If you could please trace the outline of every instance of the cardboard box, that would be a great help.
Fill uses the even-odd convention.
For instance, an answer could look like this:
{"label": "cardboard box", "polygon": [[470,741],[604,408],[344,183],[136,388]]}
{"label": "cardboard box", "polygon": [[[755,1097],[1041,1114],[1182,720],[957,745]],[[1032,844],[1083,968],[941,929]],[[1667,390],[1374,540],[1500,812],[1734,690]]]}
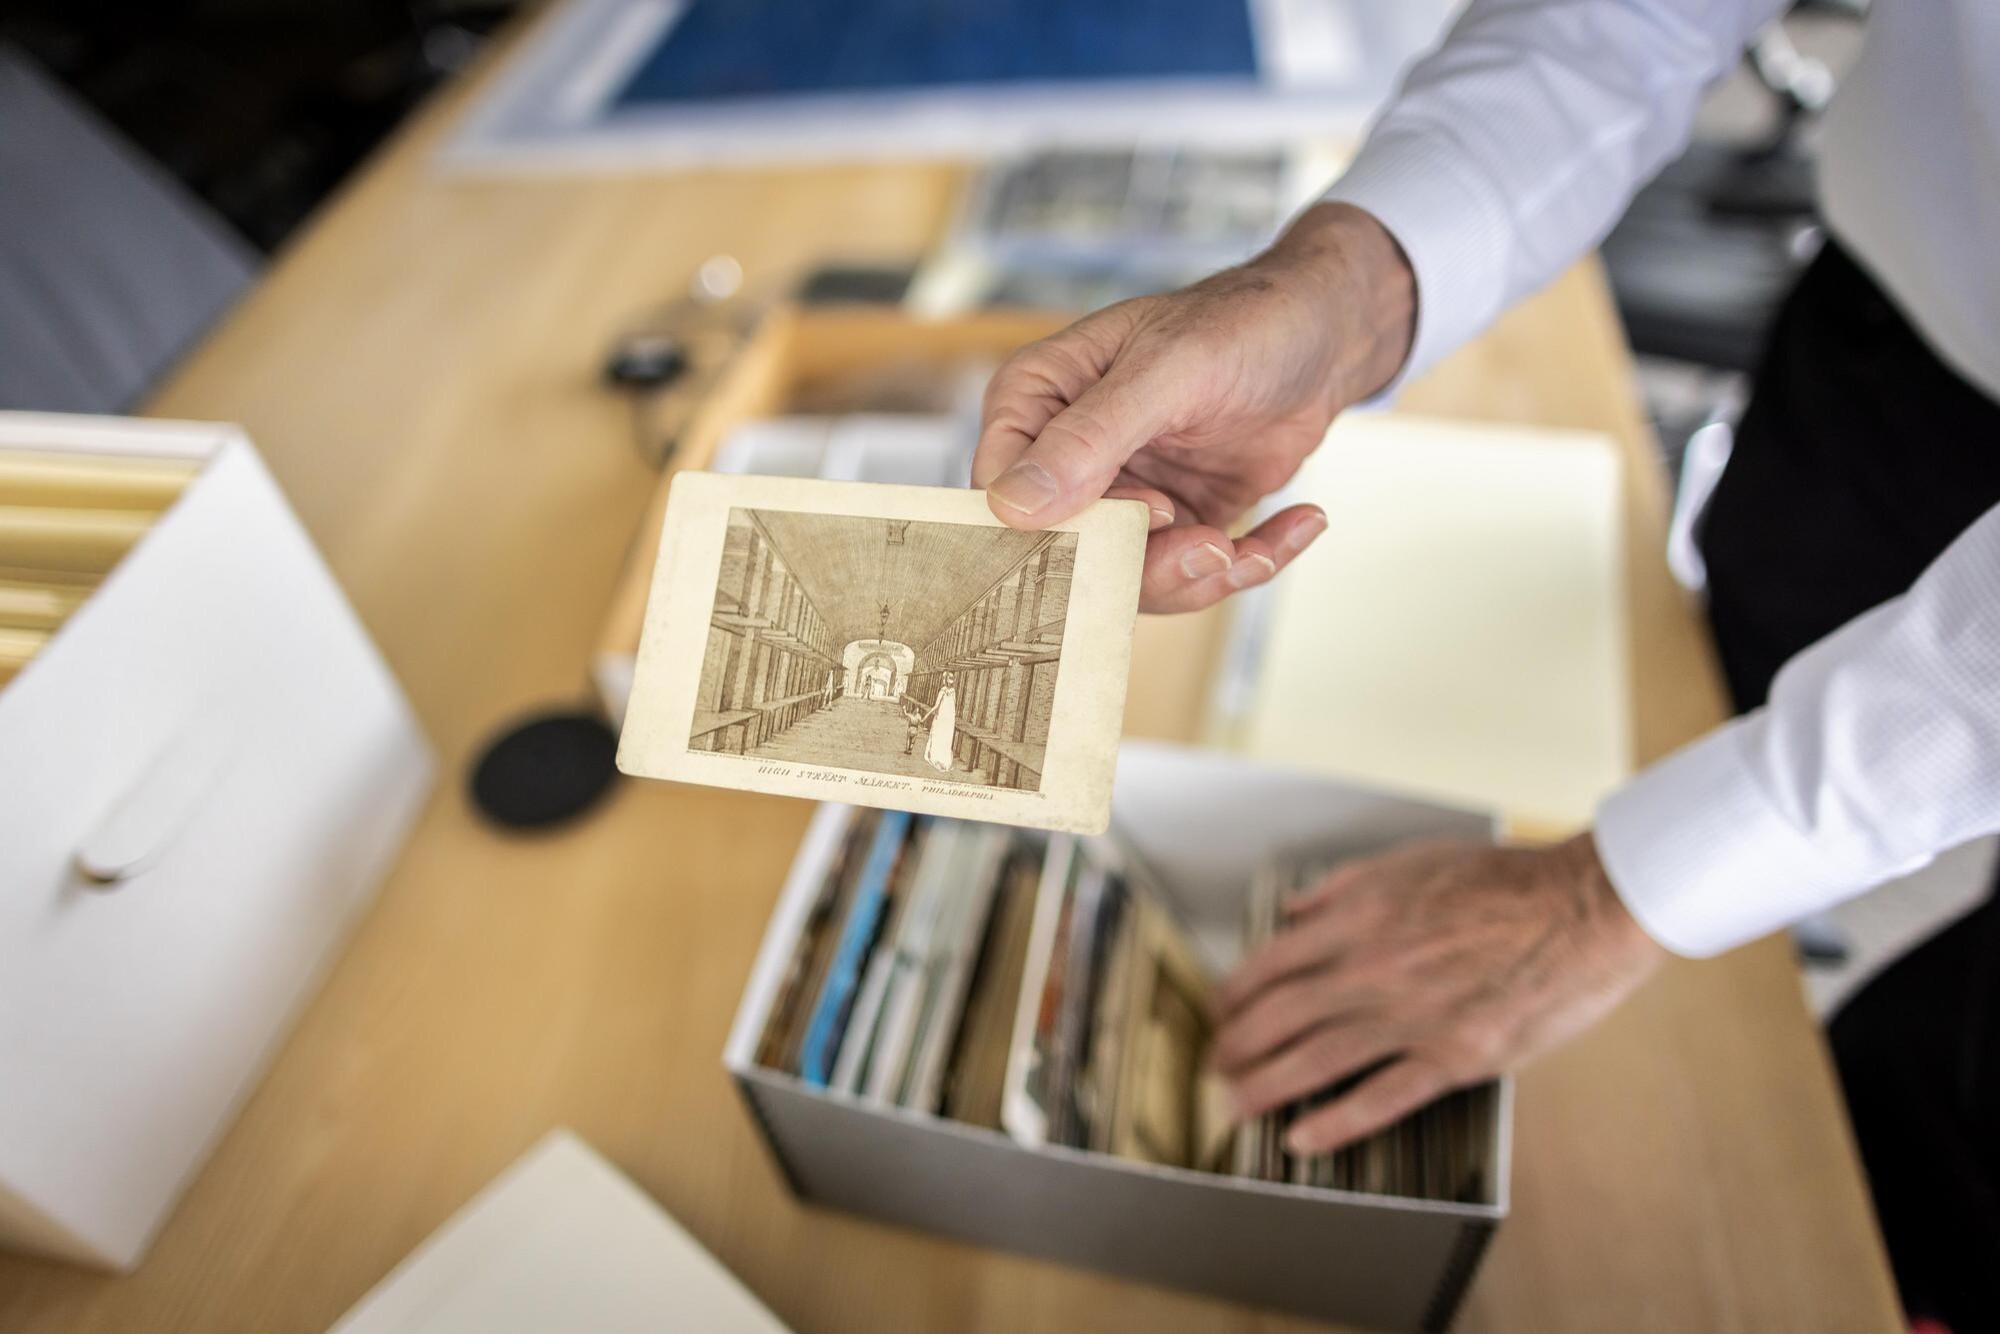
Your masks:
{"label": "cardboard box", "polygon": [[[837,811],[827,807],[812,823],[771,921],[724,1057],[790,1185],[802,1198],[963,1239],[1308,1316],[1388,1329],[1442,1329],[1449,1325],[1491,1236],[1508,1209],[1511,1082],[1490,1084],[1489,1198],[1473,1205],[1407,1200],[1159,1167],[1066,1148],[1028,1148],[994,1132],[821,1090],[754,1064],[755,1047],[837,832]],[[1493,818],[1195,749],[1129,741],[1120,751],[1113,821],[1159,875],[1204,950],[1219,964],[1232,956],[1253,868],[1261,859],[1289,850],[1365,851],[1420,835],[1492,838]]]}
{"label": "cardboard box", "polygon": [[133,1265],[249,1091],[384,874],[432,782],[433,759],[402,693],[245,436],[230,426],[0,413],[0,448],[191,459],[200,466],[188,485],[0,695],[0,1244],[110,1267]]}

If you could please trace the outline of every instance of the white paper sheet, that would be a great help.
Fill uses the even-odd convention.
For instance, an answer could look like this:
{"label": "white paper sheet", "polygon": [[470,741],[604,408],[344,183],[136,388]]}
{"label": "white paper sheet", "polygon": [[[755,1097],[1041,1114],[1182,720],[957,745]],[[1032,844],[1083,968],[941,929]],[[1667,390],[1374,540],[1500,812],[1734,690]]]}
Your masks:
{"label": "white paper sheet", "polygon": [[504,1334],[586,1329],[594,1334],[653,1334],[674,1329],[710,1334],[782,1334],[786,1327],[669,1215],[571,1132],[554,1130],[417,1249],[334,1327],[335,1334]]}

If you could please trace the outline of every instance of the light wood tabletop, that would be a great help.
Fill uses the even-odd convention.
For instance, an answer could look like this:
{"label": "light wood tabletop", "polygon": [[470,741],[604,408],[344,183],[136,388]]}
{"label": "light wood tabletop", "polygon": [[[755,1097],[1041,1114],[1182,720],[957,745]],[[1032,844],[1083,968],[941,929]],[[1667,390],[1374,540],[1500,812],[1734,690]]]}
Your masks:
{"label": "light wood tabletop", "polygon": [[[522,709],[588,698],[588,657],[655,479],[630,446],[629,404],[597,381],[609,341],[636,317],[684,289],[703,258],[726,251],[771,289],[823,258],[908,258],[946,226],[959,174],[936,166],[486,180],[438,175],[431,154],[467,100],[464,86],[438,100],[341,194],[150,405],[157,415],[242,422],[249,430],[415,702],[447,777],[373,909],[141,1267],[126,1277],[12,1257],[0,1259],[0,1330],[321,1330],[551,1125],[569,1125],[635,1178],[797,1330],[1290,1331],[1305,1323],[912,1233],[801,1205],[790,1198],[721,1070],[724,1033],[809,807],[795,801],[631,781],[577,826],[537,838],[496,833],[469,810],[462,778],[481,741]],[[1524,1073],[1519,1085],[1513,1216],[1502,1226],[1459,1323],[1470,1331],[1885,1331],[1898,1327],[1893,1293],[1824,1048],[1784,945],[1773,939],[1708,963],[1675,963],[1596,1031]],[[1634,722],[1642,761],[1713,725],[1723,708],[1699,621],[1661,564],[1667,498],[1599,273],[1584,265],[1410,390],[1405,406],[1428,413],[1608,430],[1626,446]],[[1198,730],[1213,622],[1149,622],[1127,720],[1133,733],[1190,738]]]}

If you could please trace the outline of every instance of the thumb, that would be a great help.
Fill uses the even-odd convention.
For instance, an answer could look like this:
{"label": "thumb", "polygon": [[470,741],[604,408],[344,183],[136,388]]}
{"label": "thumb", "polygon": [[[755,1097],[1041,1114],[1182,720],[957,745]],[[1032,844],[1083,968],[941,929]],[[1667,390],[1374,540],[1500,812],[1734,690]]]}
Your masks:
{"label": "thumb", "polygon": [[990,507],[1001,520],[1017,528],[1042,528],[1069,518],[1105,494],[1130,456],[1167,428],[1171,419],[1171,380],[1151,366],[1135,369],[1127,362],[1116,362],[1094,383],[1054,414],[1004,470],[985,484]]}

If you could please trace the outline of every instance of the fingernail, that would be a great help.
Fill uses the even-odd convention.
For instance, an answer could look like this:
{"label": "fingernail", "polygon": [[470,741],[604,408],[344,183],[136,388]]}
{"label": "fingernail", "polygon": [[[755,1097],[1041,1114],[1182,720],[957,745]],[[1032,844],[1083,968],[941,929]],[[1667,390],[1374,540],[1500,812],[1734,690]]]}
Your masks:
{"label": "fingernail", "polygon": [[1296,552],[1302,550],[1327,528],[1328,521],[1324,514],[1315,514],[1294,526],[1284,539],[1283,545],[1288,552]]}
{"label": "fingernail", "polygon": [[1044,507],[1057,498],[1059,491],[1056,481],[1046,468],[1034,462],[1021,462],[1006,471],[988,487],[988,494],[1011,508],[1026,513],[1031,513]]}
{"label": "fingernail", "polygon": [[1294,1130],[1287,1133],[1284,1141],[1287,1152],[1296,1156],[1309,1156],[1320,1152],[1317,1143],[1313,1138],[1298,1130]]}
{"label": "fingernail", "polygon": [[1231,567],[1231,558],[1222,548],[1212,543],[1205,543],[1185,553],[1181,559],[1181,566],[1186,577],[1192,580],[1202,579],[1223,572]]}
{"label": "fingernail", "polygon": [[1275,561],[1261,554],[1252,552],[1239,557],[1231,566],[1228,573],[1228,580],[1233,587],[1240,589],[1249,587],[1267,580],[1278,572]]}
{"label": "fingernail", "polygon": [[1170,526],[1174,519],[1173,511],[1155,506],[1151,506],[1150,511],[1151,518],[1150,529],[1156,530]]}

